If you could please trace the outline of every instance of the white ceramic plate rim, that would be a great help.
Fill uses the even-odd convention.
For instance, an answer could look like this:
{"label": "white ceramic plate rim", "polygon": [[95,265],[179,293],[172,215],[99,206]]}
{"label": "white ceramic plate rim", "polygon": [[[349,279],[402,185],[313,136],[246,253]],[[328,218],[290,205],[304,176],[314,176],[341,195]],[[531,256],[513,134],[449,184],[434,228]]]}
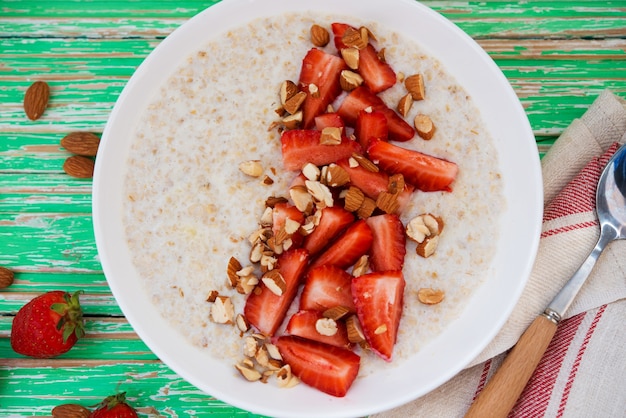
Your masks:
{"label": "white ceramic plate rim", "polygon": [[[114,107],[106,126],[97,158],[93,186],[93,219],[96,242],[103,269],[115,298],[129,322],[152,351],[179,375],[202,390],[230,404],[259,414],[290,417],[320,416],[329,417],[363,416],[401,405],[427,393],[451,378],[476,357],[495,336],[511,313],[529,277],[538,246],[542,209],[542,185],[538,154],[533,135],[521,104],[505,77],[488,55],[468,36],[452,23],[422,4],[409,0],[364,1],[360,0],[320,0],[313,2],[302,0],[225,0],[197,15],[167,37],[144,61],[127,84]],[[273,385],[249,384],[239,377],[231,364],[215,361],[200,349],[186,342],[160,314],[142,289],[142,282],[131,261],[122,223],[122,189],[125,173],[123,164],[129,152],[128,142],[138,109],[143,109],[154,87],[159,85],[184,58],[195,50],[213,33],[219,33],[258,17],[267,16],[284,11],[307,11],[318,10],[373,20],[415,39],[427,50],[432,52],[467,90],[481,110],[499,151],[507,205],[500,227],[501,238],[508,245],[499,247],[493,265],[496,274],[475,292],[464,314],[431,343],[409,359],[401,368],[391,366],[374,376],[358,379],[346,398],[333,398],[302,385],[289,390],[279,390]]]}

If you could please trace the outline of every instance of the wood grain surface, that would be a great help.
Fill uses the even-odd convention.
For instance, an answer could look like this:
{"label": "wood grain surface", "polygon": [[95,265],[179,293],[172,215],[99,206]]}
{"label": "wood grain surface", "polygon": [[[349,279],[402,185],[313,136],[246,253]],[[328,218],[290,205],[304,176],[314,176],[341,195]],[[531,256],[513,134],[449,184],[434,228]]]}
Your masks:
{"label": "wood grain surface", "polygon": [[[0,291],[0,417],[49,416],[55,405],[71,402],[89,406],[115,391],[125,391],[142,416],[192,417],[249,416],[246,412],[222,403],[185,382],[158,359],[135,334],[121,312],[108,287],[100,265],[94,239],[91,214],[91,180],[71,179],[61,168],[69,154],[58,144],[63,136],[75,130],[101,134],[110,111],[127,81],[144,58],[171,32],[195,14],[218,1],[168,0],[154,1],[0,0],[0,264],[16,272],[15,284]],[[488,52],[506,75],[526,110],[541,153],[545,152],[568,124],[581,115],[604,88],[626,98],[626,1],[494,1],[423,1],[466,31]],[[87,335],[70,352],[52,361],[24,358],[11,350],[9,339],[12,317],[23,304],[40,293],[52,289],[84,290],[83,302],[86,318]],[[35,80],[45,80],[51,86],[51,103],[41,119],[31,122],[24,114],[22,103],[26,88]]]}

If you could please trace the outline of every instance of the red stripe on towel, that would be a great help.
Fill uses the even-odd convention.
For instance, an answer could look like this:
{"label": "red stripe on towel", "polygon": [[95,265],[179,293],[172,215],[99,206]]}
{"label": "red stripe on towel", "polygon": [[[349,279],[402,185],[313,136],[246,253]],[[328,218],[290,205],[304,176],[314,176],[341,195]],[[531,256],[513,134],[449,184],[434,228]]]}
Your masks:
{"label": "red stripe on towel", "polygon": [[585,314],[583,313],[566,320],[561,323],[554,337],[548,347],[538,366],[523,392],[520,398],[514,407],[509,417],[522,418],[543,416],[548,406],[557,378],[565,357],[573,339],[576,334]]}
{"label": "red stripe on towel", "polygon": [[570,371],[561,399],[557,416],[558,418],[562,417],[575,379],[588,344],[607,306],[608,305],[603,305],[598,310],[592,322],[587,331],[584,339],[579,348],[578,353]]}

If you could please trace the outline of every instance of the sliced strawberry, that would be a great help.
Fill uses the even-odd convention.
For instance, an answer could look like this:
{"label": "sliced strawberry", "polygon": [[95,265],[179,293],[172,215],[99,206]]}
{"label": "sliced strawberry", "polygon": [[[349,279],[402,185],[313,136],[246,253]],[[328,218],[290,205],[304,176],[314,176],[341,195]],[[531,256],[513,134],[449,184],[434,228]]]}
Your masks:
{"label": "sliced strawberry", "polygon": [[348,390],[358,375],[360,364],[360,357],[350,350],[294,336],[282,336],[274,341],[285,362],[290,365],[293,373],[304,383],[332,396],[341,397],[345,396]]}
{"label": "sliced strawberry", "polygon": [[387,106],[381,98],[372,92],[365,86],[360,86],[348,94],[344,99],[337,112],[342,118],[347,125],[354,127],[358,116],[359,112],[369,107],[373,110],[382,112],[387,118],[388,125],[389,139],[397,141],[407,141],[414,137],[415,131],[401,116]]}
{"label": "sliced strawberry", "polygon": [[339,206],[322,208],[321,216],[318,224],[315,228],[312,233],[305,237],[303,246],[311,255],[315,255],[328,245],[337,236],[351,224],[354,222],[354,215]]}
{"label": "sliced strawberry", "polygon": [[373,235],[371,230],[363,219],[354,223],[329,247],[311,263],[311,269],[323,265],[333,265],[344,269],[354,264],[360,257],[368,252],[372,244]]}
{"label": "sliced strawberry", "polygon": [[321,131],[327,127],[331,127],[344,128],[345,124],[339,115],[335,112],[331,112],[329,113],[324,113],[315,117],[315,128]]}
{"label": "sliced strawberry", "polygon": [[370,250],[370,265],[373,271],[401,270],[404,264],[404,260],[406,252],[406,240],[405,229],[399,217],[395,214],[384,214],[370,217],[366,221],[373,233],[374,238],[372,246]]}
{"label": "sliced strawberry", "polygon": [[358,114],[354,128],[354,134],[361,145],[366,150],[371,138],[375,138],[386,141],[388,138],[388,125],[387,118],[383,112],[379,111],[374,111],[368,112],[362,109]]}
{"label": "sliced strawberry", "polygon": [[[288,218],[303,225],[305,218],[303,213],[299,211],[296,207],[287,203],[277,203],[274,207],[272,213],[272,230],[274,235],[277,235],[284,226]],[[298,231],[291,236],[294,248],[300,246],[302,243],[304,238]]]}
{"label": "sliced strawberry", "polygon": [[333,335],[329,335],[323,334],[318,331],[318,320],[327,321],[329,320],[323,316],[322,312],[314,310],[300,310],[291,316],[286,327],[286,333],[290,335],[294,335],[339,347],[349,348],[351,344],[348,338],[345,322],[335,321],[336,331]]}
{"label": "sliced strawberry", "polygon": [[386,361],[391,361],[393,349],[395,344],[402,311],[405,282],[401,271],[386,271],[370,273],[354,278],[352,282],[352,291],[357,311],[357,315],[364,334],[372,350]]}
{"label": "sliced strawberry", "polygon": [[274,335],[284,319],[287,311],[290,305],[295,297],[302,277],[305,271],[309,258],[308,251],[301,249],[290,249],[279,256],[278,261],[278,270],[284,279],[286,284],[286,288],[282,295],[278,296],[266,287],[262,281],[258,286],[261,291],[251,293],[248,297],[244,309],[244,314],[247,320],[260,332],[269,336]]}
{"label": "sliced strawberry", "polygon": [[[383,171],[374,172],[366,169],[360,166],[351,167],[347,159],[337,161],[337,164],[346,170],[350,177],[350,184],[360,189],[364,194],[373,199],[376,200],[380,193],[388,191],[389,176]],[[397,199],[399,205],[397,213],[401,213],[409,201],[414,190],[413,186],[409,184],[405,184],[404,190],[400,194]]]}
{"label": "sliced strawberry", "polygon": [[330,265],[321,265],[310,270],[307,275],[300,299],[300,310],[312,310],[323,311],[338,306],[343,306],[347,308],[352,312],[356,312],[351,292],[351,284],[352,276],[344,270],[338,267]]}
{"label": "sliced strawberry", "polygon": [[300,170],[307,163],[312,163],[318,166],[326,165],[342,158],[347,158],[355,152],[361,152],[361,147],[358,142],[344,137],[341,143],[336,145],[328,145],[320,144],[321,131],[315,130],[286,130],[281,137],[283,162],[285,169],[291,171]]}
{"label": "sliced strawberry", "polygon": [[[316,48],[311,48],[303,59],[299,80],[299,88],[308,94],[302,106],[303,114],[303,127],[308,130],[314,126],[314,118],[319,115],[325,112],[328,105],[336,99],[342,91],[340,84],[340,72],[348,68],[344,61],[341,57],[327,53]],[[319,94],[314,97],[309,90],[311,83],[316,86]]]}
{"label": "sliced strawberry", "polygon": [[458,167],[455,163],[442,159],[415,151],[406,149],[383,141],[372,140],[368,149],[368,153],[371,159],[378,162],[379,166],[389,173],[394,174],[399,173],[403,174],[405,181],[413,185],[418,189],[425,191],[451,191],[450,185],[455,179],[458,171]]}
{"label": "sliced strawberry", "polygon": [[380,60],[378,56],[378,52],[370,43],[367,46],[359,51],[359,63],[358,72],[363,77],[365,85],[367,85],[373,93],[379,93],[391,87],[395,84],[397,79],[396,74],[390,65]]}

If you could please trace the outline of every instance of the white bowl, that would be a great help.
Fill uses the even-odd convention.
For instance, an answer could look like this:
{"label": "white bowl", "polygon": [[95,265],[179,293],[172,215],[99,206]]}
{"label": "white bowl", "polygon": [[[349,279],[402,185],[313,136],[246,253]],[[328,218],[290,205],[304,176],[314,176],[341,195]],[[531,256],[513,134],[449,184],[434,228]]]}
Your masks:
{"label": "white bowl", "polygon": [[[183,378],[209,394],[235,406],[260,414],[290,417],[321,416],[328,417],[363,416],[399,406],[431,391],[451,378],[473,360],[495,336],[512,311],[529,277],[538,245],[542,210],[542,185],[537,148],[525,113],[509,83],[491,59],[471,38],[442,16],[417,2],[409,0],[364,1],[360,0],[225,0],[197,15],[171,34],[149,55],[130,80],[116,103],[105,129],[97,158],[93,187],[93,216],[96,241],[103,269],[112,291],[129,322],[154,353]],[[288,11],[319,11],[355,16],[378,23],[414,39],[441,62],[473,98],[493,138],[499,155],[506,205],[500,224],[500,240],[492,266],[495,273],[474,293],[463,314],[431,342],[409,358],[401,367],[392,367],[358,380],[345,398],[333,398],[303,385],[287,390],[277,389],[274,385],[250,384],[234,372],[233,364],[213,359],[201,349],[186,342],[160,314],[146,293],[131,259],[122,220],[124,172],[120,167],[129,154],[132,131],[137,115],[146,105],[146,99],[179,63],[212,33],[219,33],[261,16],[267,16]]]}

